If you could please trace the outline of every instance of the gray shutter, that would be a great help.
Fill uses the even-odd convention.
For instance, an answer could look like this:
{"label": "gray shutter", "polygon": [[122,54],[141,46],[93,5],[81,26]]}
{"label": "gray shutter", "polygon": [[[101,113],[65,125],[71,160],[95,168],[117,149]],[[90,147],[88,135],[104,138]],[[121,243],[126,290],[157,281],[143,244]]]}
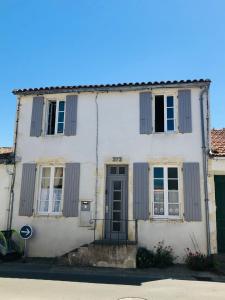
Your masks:
{"label": "gray shutter", "polygon": [[139,97],[140,113],[140,134],[151,134],[152,132],[152,94],[149,92],[142,92],[144,93],[140,93]]}
{"label": "gray shutter", "polygon": [[191,162],[189,163],[184,163],[183,166],[183,173],[184,195],[184,216],[186,221],[201,221],[201,206],[200,185],[200,172],[199,163]]}
{"label": "gray shutter", "polygon": [[77,121],[77,95],[69,95],[67,96],[66,97],[66,110],[65,125],[65,129],[64,134],[67,136],[71,136],[76,135]]}
{"label": "gray shutter", "polygon": [[23,165],[22,174],[22,178],[20,196],[19,215],[22,216],[32,216],[33,212],[34,198],[35,185],[36,169],[36,164],[32,163],[24,163]]}
{"label": "gray shutter", "polygon": [[191,102],[191,90],[178,90],[178,101],[179,121],[179,132],[184,133],[191,133],[192,131],[192,121]]}
{"label": "gray shutter", "polygon": [[30,135],[31,136],[39,137],[41,135],[42,131],[42,125],[43,113],[44,97],[40,96],[36,97],[33,97],[32,114],[31,120]]}
{"label": "gray shutter", "polygon": [[133,166],[133,217],[134,219],[143,220],[147,220],[149,217],[149,168],[148,163],[134,163]]}
{"label": "gray shutter", "polygon": [[79,192],[80,172],[80,164],[78,163],[67,163],[65,167],[65,172],[64,193],[63,215],[66,217],[76,217],[78,216],[79,196]]}

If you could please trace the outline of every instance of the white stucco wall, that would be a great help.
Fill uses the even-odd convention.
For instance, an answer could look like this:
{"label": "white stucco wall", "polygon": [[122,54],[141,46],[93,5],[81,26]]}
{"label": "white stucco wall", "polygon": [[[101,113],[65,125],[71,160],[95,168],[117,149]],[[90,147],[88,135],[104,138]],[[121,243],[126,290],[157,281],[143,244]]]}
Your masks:
{"label": "white stucco wall", "polygon": [[[162,240],[174,247],[176,254],[182,258],[184,254],[184,248],[193,248],[192,239],[196,240],[201,251],[206,252],[205,215],[204,205],[202,163],[199,96],[200,88],[192,88],[192,118],[193,132],[188,134],[174,133],[161,133],[146,135],[139,135],[139,91],[99,93],[97,99],[99,111],[99,143],[98,147],[99,161],[97,218],[104,218],[106,164],[113,164],[112,157],[118,156],[122,157],[122,164],[129,164],[129,188],[128,199],[129,219],[133,219],[133,162],[149,162],[150,166],[155,163],[174,163],[182,166],[182,162],[199,162],[201,174],[202,222],[186,222],[182,219],[175,221],[160,220],[138,221],[138,230],[139,244],[151,248],[158,242]],[[17,164],[17,169],[15,185],[15,200],[13,216],[13,226],[17,228],[26,223],[31,224],[35,230],[35,235],[29,242],[29,256],[55,256],[63,254],[83,244],[93,240],[93,230],[79,227],[79,218],[70,218],[46,216],[38,216],[34,213],[34,217],[22,217],[18,216],[22,166],[24,162],[49,163],[81,162],[80,200],[93,200],[93,205],[95,200],[96,118],[96,106],[95,101],[96,93],[79,93],[78,101],[77,135],[73,137],[59,136],[43,136],[38,138],[29,136],[32,105],[32,96],[21,96],[21,106],[17,145],[17,158],[22,159]],[[66,94],[45,95],[45,99],[65,99]],[[152,93],[163,94],[169,90],[159,89]],[[170,93],[177,95],[177,89],[170,89]],[[181,207],[183,206],[182,189],[181,191]],[[150,209],[152,204],[150,199]],[[37,196],[35,202],[36,207]]]}
{"label": "white stucco wall", "polygon": [[5,230],[7,226],[7,221],[9,204],[10,194],[11,175],[10,174],[12,170],[12,166],[10,165],[0,164],[0,230]]}

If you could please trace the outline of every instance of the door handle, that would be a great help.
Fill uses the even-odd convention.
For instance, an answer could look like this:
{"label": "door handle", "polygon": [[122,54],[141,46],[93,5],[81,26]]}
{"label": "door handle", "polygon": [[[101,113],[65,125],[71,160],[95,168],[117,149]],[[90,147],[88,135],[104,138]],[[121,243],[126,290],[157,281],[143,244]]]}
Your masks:
{"label": "door handle", "polygon": [[107,214],[109,210],[109,209],[108,205],[107,204],[105,208],[106,212]]}

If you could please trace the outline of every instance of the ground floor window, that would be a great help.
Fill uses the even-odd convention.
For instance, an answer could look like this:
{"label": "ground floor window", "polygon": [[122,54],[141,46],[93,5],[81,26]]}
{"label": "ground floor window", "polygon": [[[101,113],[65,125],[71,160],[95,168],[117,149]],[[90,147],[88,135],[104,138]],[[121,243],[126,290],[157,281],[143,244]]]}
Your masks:
{"label": "ground floor window", "polygon": [[38,213],[54,214],[58,214],[62,212],[63,187],[63,184],[64,170],[62,166],[42,166],[41,169],[40,187],[38,203]]}
{"label": "ground floor window", "polygon": [[179,177],[178,179],[179,168],[174,166],[154,166],[153,169],[153,185],[152,183],[153,189],[153,216],[158,217],[166,217],[168,218],[179,217],[180,213],[179,194]]}

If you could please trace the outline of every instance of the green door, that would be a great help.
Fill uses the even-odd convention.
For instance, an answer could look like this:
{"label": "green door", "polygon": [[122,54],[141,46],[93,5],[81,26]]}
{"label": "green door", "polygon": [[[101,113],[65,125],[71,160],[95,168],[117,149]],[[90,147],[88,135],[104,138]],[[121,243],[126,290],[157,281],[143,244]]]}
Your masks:
{"label": "green door", "polygon": [[218,253],[225,253],[225,176],[216,175],[215,177],[214,175],[215,185],[215,190],[216,204],[217,210],[216,208],[217,228],[217,241]]}

